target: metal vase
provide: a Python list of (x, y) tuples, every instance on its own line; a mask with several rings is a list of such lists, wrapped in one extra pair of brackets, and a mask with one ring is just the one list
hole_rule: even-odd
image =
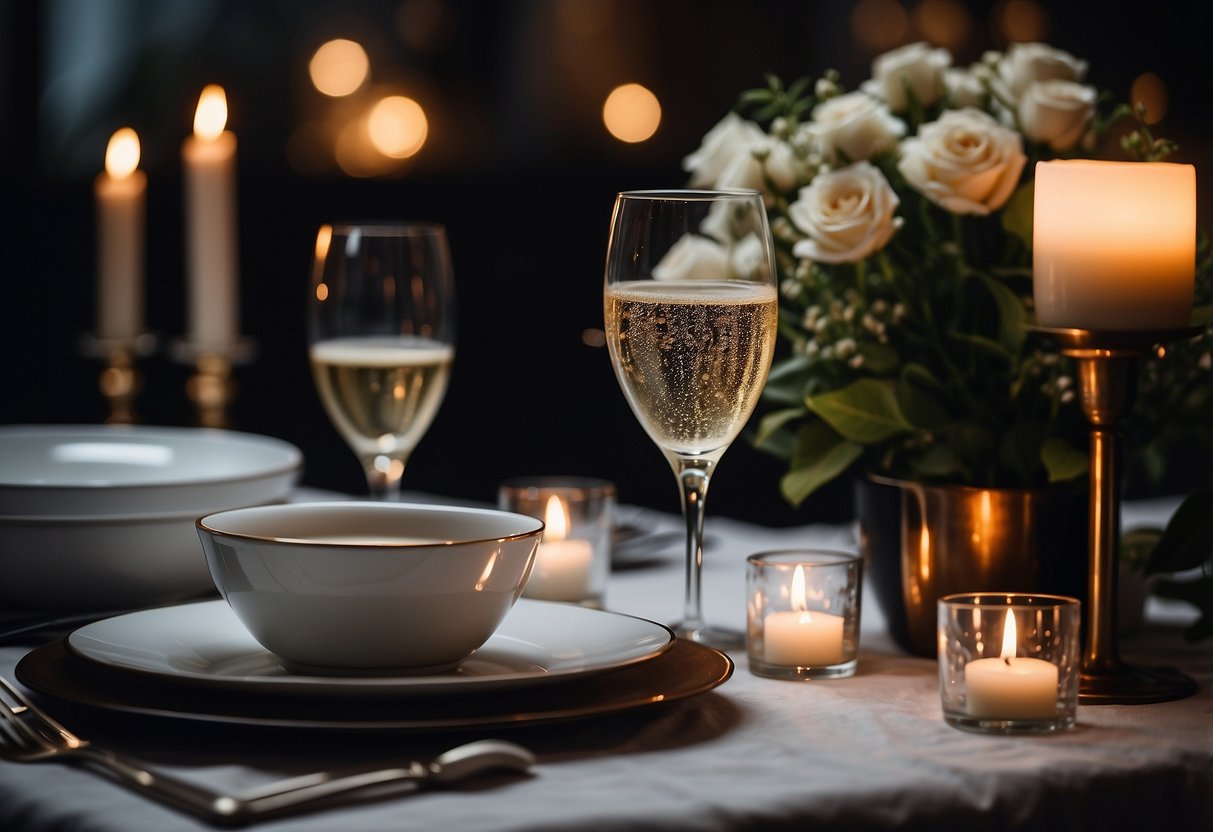
[(1087, 509), (1084, 489), (1069, 486), (1040, 489), (1000, 489), (928, 484), (873, 476), (858, 481), (856, 503), (866, 573), (895, 643), (909, 652), (929, 657), (937, 655), (936, 602), (943, 595), (974, 592), (1047, 592), (1075, 595), (1081, 585), (1086, 547)]

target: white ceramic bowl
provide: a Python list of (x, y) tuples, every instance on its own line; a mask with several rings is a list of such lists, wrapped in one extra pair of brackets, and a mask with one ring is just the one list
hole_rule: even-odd
[(144, 426), (52, 425), (0, 427), (0, 516), (45, 517), (147, 516), (175, 513), (200, 515), (224, 509), (259, 504), (282, 498), (293, 486), (302, 463), (302, 453), (290, 443), (268, 437), (225, 430)]
[(337, 502), (293, 504), (226, 511), (200, 519), (197, 524), (214, 584), (255, 639), (288, 664), (308, 671), (436, 672), (453, 667), (477, 650), (494, 632), (523, 591), (544, 524), (531, 517), (494, 510), (394, 503)]
[(109, 610), (168, 602), (214, 591), (197, 539), (195, 523), (200, 516), (220, 510), (285, 500), (300, 474), (302, 455), (296, 447), (278, 439), (228, 431), (162, 427), (77, 425), (73, 426), (0, 426), (0, 605), (43, 610)]

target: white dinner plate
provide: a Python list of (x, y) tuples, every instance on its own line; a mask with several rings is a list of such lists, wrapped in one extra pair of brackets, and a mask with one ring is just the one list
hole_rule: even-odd
[(668, 628), (644, 619), (570, 605), (521, 599), (486, 644), (454, 671), (430, 675), (319, 676), (294, 673), (252, 638), (225, 601), (208, 601), (140, 611), (98, 621), (74, 631), (67, 639), (68, 647), (79, 656), (107, 667), (148, 674), (165, 679), (251, 692), (289, 692), (315, 695), (388, 694), (398, 696), (473, 692), (538, 684), (614, 669), (653, 658), (672, 647), (674, 636)]

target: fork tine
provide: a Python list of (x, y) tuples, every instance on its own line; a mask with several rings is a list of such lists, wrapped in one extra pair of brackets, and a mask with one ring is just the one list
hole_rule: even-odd
[[(72, 747), (80, 747), (86, 744), (70, 731), (37, 707), (4, 677), (0, 675), (0, 701), (4, 706), (0, 711), (8, 711), (7, 720), (29, 735), (38, 743), (48, 748), (53, 748), (55, 741), (50, 738), (55, 735)], [(19, 718), (24, 714), (37, 725), (37, 729), (31, 727), (25, 719)]]

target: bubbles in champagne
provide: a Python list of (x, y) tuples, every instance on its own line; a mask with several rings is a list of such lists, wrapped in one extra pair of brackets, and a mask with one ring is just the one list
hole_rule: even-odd
[(659, 446), (686, 455), (704, 454), (726, 447), (738, 434), (752, 412), (766, 379), (773, 351), (777, 319), (777, 302), (774, 288), (764, 284), (704, 281), (642, 281), (620, 283), (608, 288), (605, 298), (607, 337), (618, 379), (628, 400), (646, 430)]

